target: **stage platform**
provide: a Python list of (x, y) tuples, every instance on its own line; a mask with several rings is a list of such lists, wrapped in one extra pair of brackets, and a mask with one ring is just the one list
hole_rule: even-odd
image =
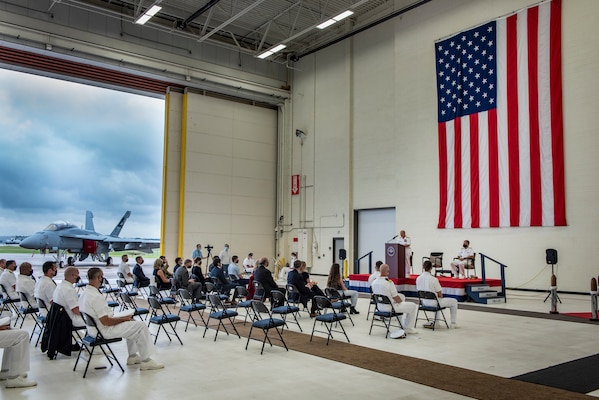
[[(482, 283), (482, 279), (455, 279), (438, 276), (442, 289), (443, 296), (455, 298), (459, 301), (462, 302), (467, 300), (466, 289), (467, 285)], [(419, 275), (410, 275), (410, 278), (398, 278), (400, 279), (391, 278), (394, 282), (398, 291), (408, 297), (417, 297), (416, 284), (416, 279)], [(367, 293), (369, 292), (368, 281), (369, 274), (351, 274), (349, 277), (349, 289)], [(490, 289), (502, 292), (501, 279), (491, 279), (487, 278), (486, 282), (490, 287)]]

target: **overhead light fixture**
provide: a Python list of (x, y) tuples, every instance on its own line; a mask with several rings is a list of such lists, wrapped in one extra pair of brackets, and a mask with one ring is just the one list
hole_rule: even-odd
[(280, 44), (267, 50), (257, 56), (260, 59), (264, 59), (275, 53), (276, 53), (287, 47), (285, 44)]
[(162, 7), (157, 4), (154, 4), (149, 8), (139, 17), (135, 20), (135, 23), (141, 25), (145, 24), (146, 22), (162, 9)]
[(347, 10), (330, 19), (325, 21), (317, 26), (318, 29), (325, 29), (325, 28), (334, 24), (352, 15), (354, 12), (350, 10)]

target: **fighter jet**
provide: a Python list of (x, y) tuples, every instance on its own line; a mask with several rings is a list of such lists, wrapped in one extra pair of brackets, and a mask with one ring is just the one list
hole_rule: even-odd
[(128, 250), (152, 253), (152, 249), (160, 247), (160, 239), (123, 238), (117, 237), (132, 212), (127, 211), (113, 230), (110, 235), (103, 235), (95, 232), (93, 221), (93, 215), (91, 211), (86, 211), (86, 218), (85, 229), (81, 229), (76, 226), (65, 221), (57, 221), (50, 224), (43, 230), (23, 239), (20, 243), (21, 247), (28, 249), (38, 250), (42, 253), (56, 253), (56, 259), (60, 267), (64, 266), (63, 258), (67, 253), (75, 255), (67, 257), (67, 265), (74, 265), (75, 258), (82, 261), (91, 256), (91, 260), (104, 262), (108, 265), (112, 265), (112, 259), (109, 255), (109, 251), (119, 251)]

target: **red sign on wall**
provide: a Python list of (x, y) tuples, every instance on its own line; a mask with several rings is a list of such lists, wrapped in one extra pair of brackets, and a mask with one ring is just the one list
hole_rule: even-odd
[(294, 195), (298, 195), (300, 191), (300, 176), (299, 174), (297, 175), (292, 175), (291, 190), (291, 194)]

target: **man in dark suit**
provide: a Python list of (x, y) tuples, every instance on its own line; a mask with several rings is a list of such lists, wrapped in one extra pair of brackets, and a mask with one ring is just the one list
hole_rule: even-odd
[[(272, 273), (266, 268), (269, 264), (267, 257), (262, 257), (258, 262), (258, 266), (254, 272), (254, 281), (261, 283), (265, 291), (264, 298), (270, 298), (270, 292), (273, 290), (278, 290), (283, 292), (287, 291), (283, 288), (279, 288), (277, 284), (273, 278)], [(256, 295), (260, 295), (260, 293), (256, 293)]]
[(191, 269), (192, 260), (186, 260), (183, 266), (178, 268), (174, 275), (175, 283), (177, 288), (183, 288), (187, 290), (191, 294), (193, 298), (198, 300), (202, 298), (202, 285), (200, 282), (196, 282), (194, 278), (190, 278), (189, 269)]
[(143, 257), (137, 255), (136, 260), (136, 264), (134, 267), (132, 272), (134, 276), (134, 286), (138, 288), (145, 287), (149, 286), (150, 280), (145, 274), (141, 266), (144, 262)]
[[(288, 283), (293, 285), (297, 288), (300, 293), (300, 301), (306, 309), (307, 307), (308, 300), (310, 300), (314, 297), (314, 293), (311, 289), (311, 283), (307, 283), (305, 279), (301, 274), (299, 270), (301, 265), (301, 260), (295, 260), (293, 266), (293, 270), (289, 272), (288, 277)], [(316, 302), (312, 301), (310, 316), (315, 318), (317, 307)]]

